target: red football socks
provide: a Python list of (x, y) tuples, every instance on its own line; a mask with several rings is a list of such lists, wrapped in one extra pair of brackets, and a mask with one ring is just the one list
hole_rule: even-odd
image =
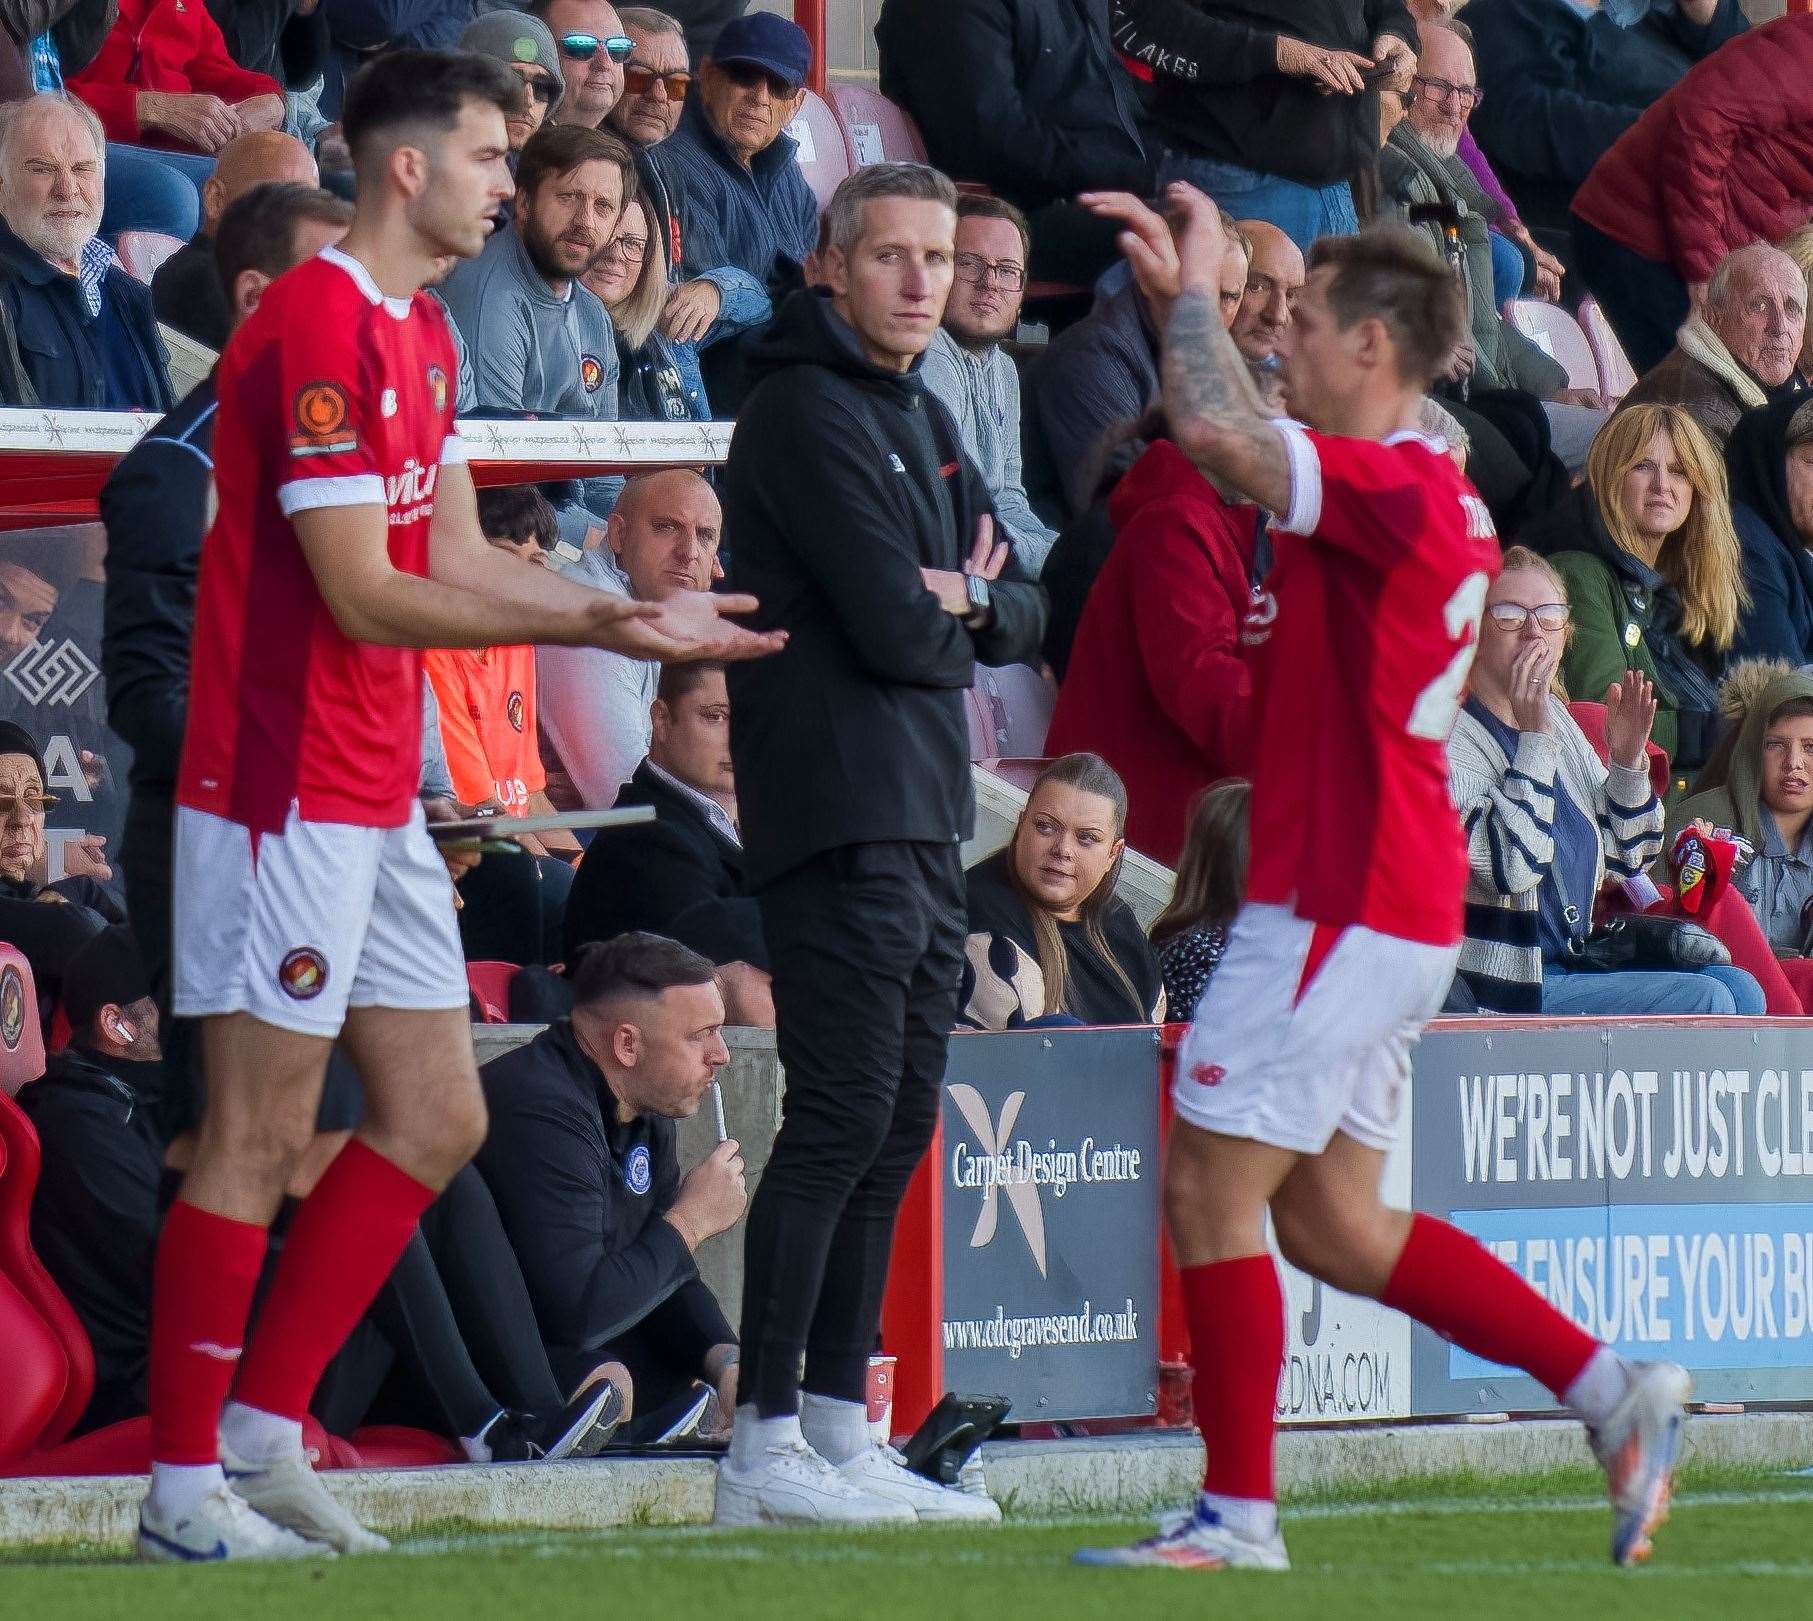
[(1204, 1491), (1228, 1498), (1271, 1500), (1274, 1496), (1273, 1448), (1275, 1403), (1285, 1338), (1282, 1289), (1274, 1260), (1267, 1254), (1182, 1269), (1180, 1279), (1192, 1344), (1194, 1408), (1207, 1453)]
[(1597, 1349), (1599, 1343), (1557, 1310), (1521, 1278), (1475, 1240), (1444, 1221), (1418, 1213), (1380, 1302), (1407, 1314), (1478, 1357), (1526, 1371), (1561, 1399)]
[(269, 1296), (262, 1308), (234, 1393), (235, 1400), (279, 1417), (301, 1420), (325, 1369), (389, 1275), (434, 1192), (355, 1138), (345, 1145), (298, 1210), (285, 1241)]
[(191, 1466), (219, 1463), (218, 1427), (222, 1406), (240, 1359), (246, 1323), (268, 1243), (264, 1227), (218, 1215), (178, 1199), (165, 1220), (155, 1259), (149, 1373), (151, 1456), (158, 1463)]

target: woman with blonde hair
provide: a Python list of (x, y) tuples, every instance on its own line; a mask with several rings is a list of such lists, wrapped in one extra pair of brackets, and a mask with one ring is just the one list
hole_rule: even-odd
[(621, 365), (620, 412), (624, 420), (651, 421), (709, 420), (710, 412), (694, 345), (673, 342), (656, 330), (669, 294), (667, 262), (660, 230), (651, 227), (651, 211), (641, 199), (626, 202), (612, 235), (581, 278), (605, 305), (613, 325)]
[(1009, 845), (969, 870), (966, 878), (969, 920), (958, 1023), (973, 1029), (1002, 1030), (1040, 1023), (1135, 1024), (1161, 1022), (1165, 1004), (1158, 962), (1130, 907), (1115, 893), (1125, 853), (1126, 790), (1118, 775), (1097, 754), (1073, 753), (1051, 762), (1038, 774)]
[(1723, 461), (1704, 431), (1677, 405), (1636, 405), (1620, 411), (1599, 432), (1588, 455), (1584, 482), (1556, 510), (1526, 530), (1523, 538), (1532, 549), (1548, 556), (1569, 594), (1572, 631), (1560, 668), (1568, 690), (1586, 698), (1602, 693), (1630, 668), (1654, 682), (1659, 707), (1653, 735), (1680, 771), (1696, 769), (1710, 754), (1719, 729), (1716, 686), (1749, 603), (1740, 542), (1734, 528)]

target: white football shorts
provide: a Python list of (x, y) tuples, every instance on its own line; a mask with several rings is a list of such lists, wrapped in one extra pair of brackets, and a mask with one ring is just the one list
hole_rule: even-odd
[(1371, 1148), (1388, 1150), (1411, 1071), (1411, 1053), (1425, 1023), (1441, 1008), (1454, 976), (1459, 946), (1432, 946), (1353, 926), (1335, 932), (1302, 919), (1282, 905), (1250, 903), (1242, 908), (1178, 1055), (1172, 1092), (1177, 1115), (1201, 1129), (1312, 1155), (1322, 1153), (1338, 1130)]

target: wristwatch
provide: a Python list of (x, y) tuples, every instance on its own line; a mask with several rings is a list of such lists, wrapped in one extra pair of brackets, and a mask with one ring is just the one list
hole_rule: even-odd
[(992, 621), (992, 596), (988, 580), (980, 575), (971, 573), (965, 576), (967, 598), (970, 605), (969, 611), (962, 616), (961, 623), (972, 631), (984, 628)]

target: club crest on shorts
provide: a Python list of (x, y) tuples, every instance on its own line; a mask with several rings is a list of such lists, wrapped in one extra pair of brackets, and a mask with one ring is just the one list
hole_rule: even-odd
[(509, 723), (514, 731), (520, 733), (524, 730), (525, 718), (525, 701), (521, 691), (511, 691), (507, 699), (506, 712)]
[(439, 414), (445, 412), (447, 401), (447, 374), (440, 366), (431, 364), (427, 368), (426, 374), (435, 412)]
[(313, 946), (302, 946), (289, 951), (278, 966), (277, 975), (279, 986), (288, 997), (299, 1001), (310, 1000), (319, 995), (328, 982), (329, 970), (325, 956)]
[(1220, 1084), (1225, 1079), (1227, 1072), (1224, 1066), (1198, 1062), (1191, 1067), (1190, 1078), (1193, 1082), (1208, 1087), (1213, 1087)]
[(604, 380), (604, 369), (602, 363), (597, 357), (590, 354), (582, 354), (580, 364), (580, 376), (583, 388), (587, 393), (596, 392)]
[(650, 1151), (646, 1145), (639, 1144), (632, 1148), (626, 1159), (624, 1167), (625, 1181), (633, 1194), (642, 1195), (648, 1192), (652, 1182), (652, 1171)]
[(7, 964), (0, 972), (0, 1043), (8, 1052), (16, 1050), (22, 1038), (25, 1016), (25, 996), (22, 977), (16, 965)]

